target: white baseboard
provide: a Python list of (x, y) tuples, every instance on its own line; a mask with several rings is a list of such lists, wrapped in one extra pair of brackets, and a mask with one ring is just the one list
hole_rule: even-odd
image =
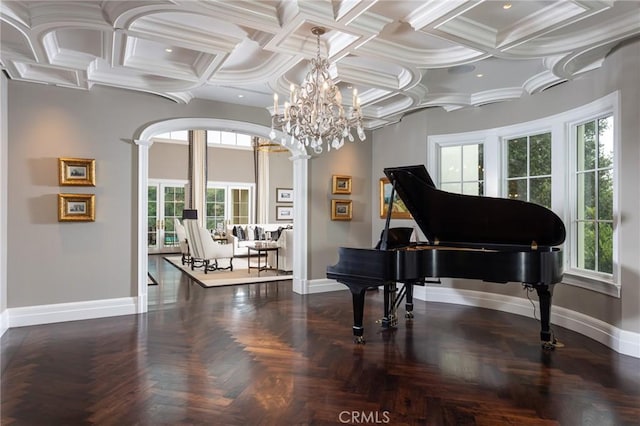
[(334, 280), (330, 279), (319, 279), (315, 280), (307, 281), (306, 292), (301, 294), (311, 294), (328, 292), (342, 290), (348, 290), (348, 287)]
[[(610, 324), (575, 311), (552, 305), (551, 316), (551, 323), (568, 329), (588, 337), (607, 346), (616, 352), (633, 357), (640, 358), (640, 334), (620, 329)], [(478, 291), (455, 289), (447, 287), (423, 286), (414, 286), (414, 300), (421, 300), (431, 302), (448, 303), (485, 308), (519, 315), (534, 318), (533, 307), (528, 299)], [(345, 286), (338, 283), (333, 280), (321, 279), (312, 281), (309, 286), (315, 293), (319, 293), (322, 288), (333, 288), (329, 291), (345, 289)], [(536, 314), (539, 318), (540, 313), (537, 295), (532, 295), (531, 300), (535, 303)]]
[(124, 315), (136, 314), (136, 297), (121, 298), (78, 302), (43, 305), (7, 309), (8, 313), (8, 327), (18, 327), (52, 323), (70, 321), (82, 320), (115, 316)]
[(8, 310), (6, 309), (0, 313), (0, 337), (7, 331), (9, 327), (8, 314)]

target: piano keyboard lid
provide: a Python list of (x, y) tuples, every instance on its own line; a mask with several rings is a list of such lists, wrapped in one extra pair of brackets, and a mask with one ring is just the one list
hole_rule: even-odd
[(566, 235), (566, 229), (561, 219), (551, 210), (536, 204), (512, 199), (456, 194), (437, 189), (424, 165), (385, 168), (384, 172), (394, 186), (395, 190), (428, 240), (432, 243), (438, 241), (443, 244), (450, 243), (461, 243), (530, 246), (557, 246), (564, 242)]

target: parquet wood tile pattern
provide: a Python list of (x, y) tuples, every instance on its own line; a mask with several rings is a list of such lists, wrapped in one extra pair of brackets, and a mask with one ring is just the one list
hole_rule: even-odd
[(291, 292), (291, 281), (204, 289), (159, 260), (153, 272), (159, 284), (149, 288), (150, 311), (146, 314), (9, 329), (1, 339), (2, 370), (1, 425), (328, 425), (355, 424), (426, 425), (640, 425), (640, 360), (619, 354), (577, 333), (554, 326), (555, 335), (567, 346), (550, 353), (542, 351), (537, 340), (538, 322), (532, 319), (484, 309), (437, 303), (415, 303), (415, 320), (401, 323), (396, 331), (381, 331), (374, 321), (382, 312), (382, 295), (374, 291), (367, 295), (365, 319), (367, 345), (353, 345), (351, 333), (352, 315), (349, 291), (301, 296)]

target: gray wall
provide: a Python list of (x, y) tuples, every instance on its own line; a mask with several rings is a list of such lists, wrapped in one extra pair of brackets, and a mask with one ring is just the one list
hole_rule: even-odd
[[(8, 213), (6, 188), (8, 181), (8, 156), (7, 95), (7, 79), (4, 73), (0, 73), (0, 316), (6, 311), (7, 305), (7, 219)], [(0, 321), (1, 324), (5, 321)]]
[[(619, 191), (620, 199), (620, 247), (622, 298), (616, 298), (568, 285), (555, 286), (554, 305), (562, 306), (601, 320), (628, 331), (640, 332), (640, 184), (640, 66), (640, 41), (622, 47), (608, 56), (602, 68), (547, 91), (518, 100), (448, 113), (440, 109), (429, 109), (406, 116), (400, 123), (379, 130), (374, 133), (374, 143), (371, 197), (377, 196), (377, 180), (385, 166), (415, 164), (427, 164), (427, 139), (429, 135), (456, 133), (499, 127), (541, 118), (569, 110), (593, 101), (619, 89), (621, 93), (621, 115), (620, 132), (622, 147), (618, 154), (620, 161)], [(448, 281), (452, 287), (521, 296), (523, 292), (518, 285), (502, 285), (471, 281)], [(377, 211), (371, 211), (372, 237), (376, 238), (384, 224), (378, 216)], [(397, 221), (398, 227), (402, 224), (413, 226), (413, 221)]]
[[(137, 130), (151, 123), (167, 119), (186, 117), (208, 117), (233, 120), (238, 119), (269, 126), (267, 110), (193, 100), (189, 105), (180, 105), (156, 96), (97, 86), (88, 92), (20, 82), (8, 81), (8, 141), (8, 203), (11, 207), (8, 213), (8, 275), (7, 308), (135, 296), (137, 292), (135, 254), (136, 234), (135, 223), (136, 211), (137, 147), (130, 142)], [(96, 193), (96, 223), (57, 223), (57, 194), (61, 192)], [(96, 158), (97, 187), (59, 187), (57, 180), (57, 157)]]

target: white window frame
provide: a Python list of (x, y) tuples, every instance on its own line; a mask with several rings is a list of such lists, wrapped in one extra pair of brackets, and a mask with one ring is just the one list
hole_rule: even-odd
[[(619, 165), (620, 159), (619, 92), (614, 92), (586, 105), (552, 116), (508, 126), (465, 133), (437, 135), (432, 135), (427, 138), (427, 166), (435, 183), (439, 187), (440, 166), (439, 148), (445, 146), (479, 143), (484, 143), (485, 195), (506, 198), (508, 189), (506, 179), (506, 140), (522, 136), (551, 132), (552, 144), (552, 195), (551, 208), (564, 221), (567, 232), (564, 248), (564, 283), (620, 298), (619, 225)], [(576, 190), (575, 175), (576, 163), (575, 150), (577, 125), (612, 114), (614, 125), (613, 200), (613, 274), (606, 274), (573, 268), (577, 240), (575, 228), (576, 208)]]
[[(251, 183), (230, 182), (216, 181), (207, 181), (207, 189), (214, 188), (225, 188), (225, 221), (229, 223), (230, 219), (232, 216), (232, 207), (230, 202), (231, 190), (238, 189), (249, 190), (249, 219), (248, 223), (255, 223), (255, 184)], [(206, 222), (206, 215), (205, 220)]]

